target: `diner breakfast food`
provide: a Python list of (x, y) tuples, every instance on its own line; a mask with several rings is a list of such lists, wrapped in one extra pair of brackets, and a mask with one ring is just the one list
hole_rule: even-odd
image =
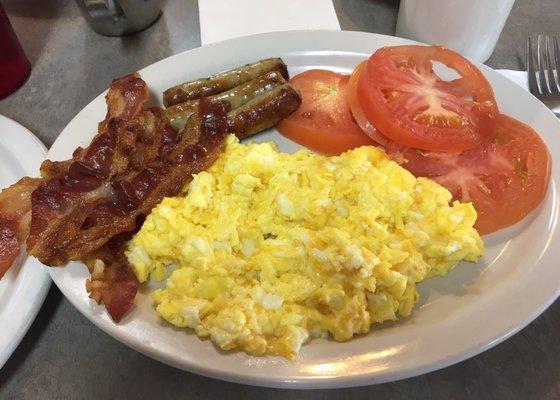
[(222, 93), (244, 84), (268, 73), (276, 70), (285, 79), (289, 78), (287, 67), (281, 58), (270, 58), (261, 60), (209, 76), (209, 77), (198, 79), (180, 84), (167, 89), (163, 94), (163, 101), (166, 107), (172, 106), (186, 101), (193, 100)]
[[(40, 178), (25, 178), (0, 193), (0, 276), (10, 267), (25, 242), (28, 253), (50, 267), (80, 259), (91, 272), (85, 288), (93, 300), (104, 305), (114, 321), (119, 322), (132, 307), (139, 286), (150, 279), (165, 280), (165, 287), (153, 293), (157, 313), (175, 326), (192, 328), (200, 337), (208, 337), (224, 350), (240, 349), (254, 355), (272, 354), (295, 358), (302, 344), (312, 338), (331, 337), (340, 342), (367, 332), (378, 323), (409, 316), (418, 298), (416, 284), (435, 275), (445, 275), (460, 261), (476, 262), (485, 249), (480, 236), (507, 227), (524, 218), (542, 202), (548, 186), (551, 160), (546, 147), (534, 129), (500, 113), (491, 86), (477, 68), (455, 52), (438, 46), (399, 46), (380, 49), (348, 75), (324, 70), (308, 70), (288, 80), (287, 67), (280, 58), (271, 58), (171, 87), (162, 95), (166, 108), (148, 106), (148, 86), (137, 73), (113, 80), (106, 97), (108, 111), (89, 147), (76, 149), (68, 161), (43, 161)], [(274, 143), (239, 143), (243, 139), (274, 126), (287, 137), (321, 154), (304, 149), (292, 154), (279, 152)], [(435, 62), (456, 70), (460, 78), (444, 81), (434, 69)]]
[[(146, 216), (164, 197), (176, 195), (195, 174), (210, 166), (223, 149), (227, 132), (239, 132), (240, 136), (250, 135), (271, 127), (298, 107), (301, 99), (281, 75), (269, 75), (259, 80), (260, 71), (268, 72), (270, 64), (288, 74), (281, 59), (256, 64), (245, 76), (269, 83), (258, 87), (251, 84), (245, 88), (251, 92), (234, 89), (222, 97), (203, 97), (195, 100), (191, 92), (189, 99), (196, 103), (176, 131), (164, 110), (158, 107), (147, 107), (148, 88), (137, 72), (114, 80), (106, 96), (108, 110), (105, 118), (99, 125), (97, 134), (87, 148), (76, 148), (70, 160), (60, 161), (46, 160), (41, 164), (41, 178), (24, 178), (0, 194), (0, 278), (13, 263), (25, 242), (29, 254), (50, 266), (62, 265), (71, 260), (82, 260), (88, 267), (92, 276), (85, 284), (91, 298), (105, 306), (113, 319), (118, 322), (132, 306), (139, 285), (123, 255), (123, 245), (140, 226)], [(213, 79), (208, 81), (212, 88), (207, 90), (199, 80), (195, 86), (203, 93), (220, 94)], [(235, 85), (235, 79), (227, 75), (219, 79), (230, 89)]]
[(367, 332), (374, 324), (409, 316), (418, 298), (416, 283), (435, 275), (444, 275), (461, 260), (476, 261), (483, 253), (483, 243), (473, 226), (477, 216), (472, 204), (450, 203), (451, 195), (445, 188), (428, 179), (415, 177), (375, 147), (364, 146), (335, 157), (328, 157), (301, 150), (293, 154), (279, 152), (273, 143), (242, 144), (231, 134), (224, 152), (209, 169), (197, 174), (181, 195), (164, 199), (149, 215), (140, 230), (129, 243), (126, 254), (139, 281), (144, 282), (150, 277), (167, 280), (165, 288), (154, 292), (156, 311), (175, 326), (192, 328), (200, 337), (208, 337), (224, 350), (240, 349), (254, 355), (273, 354), (294, 359), (303, 343), (314, 337), (332, 337), (340, 342)]
[[(551, 160), (548, 150), (537, 132), (516, 119), (500, 113), (491, 85), (476, 66), (456, 52), (441, 46), (406, 45), (380, 48), (365, 61), (356, 66), (351, 76), (326, 70), (308, 70), (292, 78), (290, 82), (302, 94), (302, 104), (298, 110), (280, 123), (277, 128), (283, 135), (305, 146), (325, 154), (337, 154), (360, 145), (378, 143), (396, 161), (415, 175), (434, 179), (450, 191), (454, 200), (473, 202), (478, 215), (475, 227), (482, 234), (489, 234), (517, 223), (537, 208), (544, 198), (550, 178)], [(456, 78), (444, 79), (441, 66), (455, 74)]]

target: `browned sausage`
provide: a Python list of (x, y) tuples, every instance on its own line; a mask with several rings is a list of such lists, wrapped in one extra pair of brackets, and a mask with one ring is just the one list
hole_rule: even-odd
[(174, 105), (190, 100), (195, 100), (202, 97), (214, 95), (231, 89), (254, 79), (262, 75), (272, 71), (278, 71), (285, 79), (289, 79), (287, 68), (281, 58), (269, 58), (237, 68), (226, 71), (204, 78), (184, 83), (170, 88), (165, 91), (163, 95), (164, 104), (168, 107)]
[(296, 110), (301, 103), (301, 98), (297, 91), (288, 84), (284, 84), (273, 89), (273, 90), (253, 99), (242, 106), (228, 113), (227, 119), (230, 132), (234, 133), (241, 139), (245, 138), (272, 127)]
[[(211, 100), (219, 100), (229, 102), (232, 110), (236, 109), (244, 104), (286, 82), (280, 72), (276, 71), (272, 71), (265, 74), (225, 92), (210, 96)], [(199, 100), (190, 100), (185, 102), (166, 108), (164, 112), (173, 129), (178, 132), (183, 129), (189, 117), (198, 111)]]

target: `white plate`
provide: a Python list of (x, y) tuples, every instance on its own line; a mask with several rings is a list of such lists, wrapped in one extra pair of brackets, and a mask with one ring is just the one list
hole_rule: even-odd
[[(409, 319), (375, 328), (370, 334), (342, 343), (325, 340), (316, 340), (303, 347), (299, 358), (293, 363), (277, 357), (250, 357), (243, 353), (223, 353), (209, 341), (200, 340), (191, 332), (174, 328), (160, 319), (153, 309), (148, 287), (138, 294), (135, 309), (118, 325), (113, 323), (103, 309), (88, 299), (84, 289), (84, 281), (88, 275), (85, 266), (75, 263), (64, 269), (50, 269), (52, 278), (67, 298), (90, 320), (113, 337), (149, 356), (176, 367), (211, 377), (255, 385), (296, 388), (322, 388), (364, 385), (401, 379), (447, 366), (479, 353), (506, 339), (533, 320), (557, 298), (560, 285), (557, 263), (560, 241), (557, 230), (559, 170), (556, 163), (560, 158), (560, 122), (537, 100), (518, 86), (486, 66), (479, 66), (493, 86), (502, 111), (532, 125), (543, 137), (552, 153), (554, 162), (550, 189), (541, 207), (513, 228), (485, 237), (488, 252), (478, 264), (461, 264), (444, 279), (435, 278), (418, 286), (421, 296), (420, 305)], [(403, 39), (366, 33), (331, 31), (294, 31), (258, 35), (235, 39), (192, 50), (158, 62), (139, 71), (159, 100), (163, 90), (175, 84), (266, 57), (282, 56), (293, 75), (305, 69), (319, 67), (348, 72), (380, 46), (411, 43)], [(103, 93), (82, 110), (67, 126), (49, 152), (50, 157), (60, 159), (68, 157), (76, 146), (87, 144), (106, 112)], [(283, 150), (291, 151), (298, 147), (273, 130), (255, 139), (277, 141)]]
[[(40, 262), (22, 252), (11, 268), (0, 281), (0, 369), (18, 345), (33, 321), (42, 304), (50, 286), (51, 279)], [(25, 175), (32, 176), (37, 176), (39, 167), (44, 158), (47, 151), (44, 145), (27, 129), (10, 119), (0, 115), (0, 187), (4, 188), (14, 183)]]

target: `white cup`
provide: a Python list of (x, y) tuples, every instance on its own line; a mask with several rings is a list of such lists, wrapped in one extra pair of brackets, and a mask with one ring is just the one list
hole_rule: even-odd
[(489, 58), (493, 51), (505, 23), (515, 0), (401, 0), (396, 30), (396, 36), (412, 39), (432, 44), (441, 44), (477, 61), (484, 62)]

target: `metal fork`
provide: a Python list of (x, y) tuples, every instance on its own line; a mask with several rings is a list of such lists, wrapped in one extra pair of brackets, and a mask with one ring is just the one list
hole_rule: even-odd
[[(527, 61), (528, 83), (529, 89), (532, 94), (544, 103), (556, 102), (560, 102), (560, 49), (557, 37), (539, 35), (537, 39), (537, 51), (536, 58), (533, 53), (531, 37), (527, 38), (527, 50), (526, 57)], [(556, 116), (560, 117), (560, 113), (555, 112)], [(535, 67), (535, 57), (536, 59), (536, 70)]]

